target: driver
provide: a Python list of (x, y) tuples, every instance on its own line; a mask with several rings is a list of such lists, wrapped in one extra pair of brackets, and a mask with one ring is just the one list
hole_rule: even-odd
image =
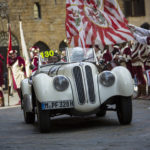
[(60, 61), (60, 57), (58, 53), (57, 54), (55, 51), (54, 56), (52, 56), (48, 57), (48, 59), (47, 63), (55, 63), (59, 61)]

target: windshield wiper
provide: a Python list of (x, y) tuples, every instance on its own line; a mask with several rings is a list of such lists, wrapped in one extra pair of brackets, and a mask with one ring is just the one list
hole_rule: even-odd
[(86, 61), (95, 57), (90, 57), (85, 59), (81, 60), (83, 61)]

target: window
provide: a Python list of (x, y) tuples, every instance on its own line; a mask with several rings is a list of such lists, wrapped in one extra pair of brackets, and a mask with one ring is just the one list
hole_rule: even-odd
[(41, 11), (40, 4), (38, 3), (34, 3), (34, 19), (41, 19)]
[(57, 0), (55, 0), (55, 5), (57, 5)]
[(133, 16), (131, 17), (145, 16), (145, 4), (144, 0), (124, 0), (124, 5), (125, 15), (126, 17)]

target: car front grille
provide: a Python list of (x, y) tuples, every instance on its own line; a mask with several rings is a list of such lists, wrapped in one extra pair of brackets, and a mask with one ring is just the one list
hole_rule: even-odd
[(80, 67), (77, 66), (73, 68), (73, 72), (76, 84), (78, 96), (80, 104), (84, 104), (85, 102), (85, 95), (84, 91), (83, 80), (81, 71)]
[(92, 70), (90, 66), (85, 66), (86, 77), (87, 79), (88, 90), (89, 98), (90, 102), (94, 103), (95, 102), (95, 98), (94, 85), (93, 79)]
[(85, 89), (88, 89), (88, 93), (87, 91), (89, 97), (89, 101), (92, 103), (96, 102), (95, 101), (94, 83), (93, 79), (92, 70), (90, 66), (86, 65), (85, 68), (85, 74), (87, 75), (84, 75), (84, 73), (82, 75), (81, 67), (77, 66), (76, 65), (73, 69), (73, 72), (75, 80), (77, 91), (80, 104), (84, 104), (86, 100), (85, 96), (85, 92), (83, 82), (83, 76), (85, 76), (85, 77), (87, 84), (88, 87)]

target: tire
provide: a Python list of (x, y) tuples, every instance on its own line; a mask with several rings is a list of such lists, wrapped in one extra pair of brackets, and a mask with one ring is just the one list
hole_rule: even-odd
[(38, 125), (39, 129), (41, 133), (46, 133), (50, 132), (50, 118), (49, 111), (44, 111), (40, 109), (40, 105), (38, 101), (37, 103), (38, 103), (37, 107), (37, 111)]
[(24, 119), (27, 124), (31, 124), (35, 122), (35, 113), (31, 112), (26, 112), (23, 108), (24, 118)]
[(132, 120), (132, 98), (130, 97), (120, 97), (120, 98), (117, 103), (116, 105), (117, 111), (118, 121), (119, 119), (120, 124), (125, 125), (130, 124)]
[(96, 114), (97, 117), (104, 117), (106, 114), (106, 110), (102, 110), (104, 109), (101, 110), (97, 113)]

